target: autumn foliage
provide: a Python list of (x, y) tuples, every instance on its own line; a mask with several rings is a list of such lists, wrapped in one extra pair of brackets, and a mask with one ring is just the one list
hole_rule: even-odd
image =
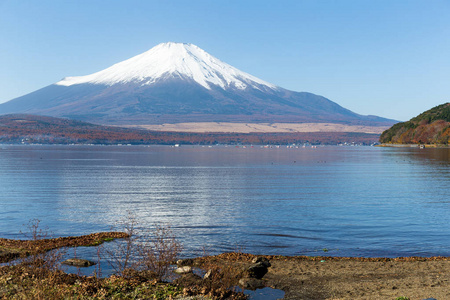
[(403, 144), (437, 144), (448, 145), (450, 142), (450, 103), (446, 103), (433, 108), (406, 122), (396, 124), (381, 134), (380, 138), (380, 142), (384, 143)]
[(32, 115), (0, 115), (0, 143), (75, 144), (132, 144), (136, 145), (143, 144), (202, 144), (206, 145), (221, 144), (299, 144), (303, 143), (320, 144), (357, 143), (370, 144), (375, 142), (380, 138), (378, 134), (343, 132), (316, 132), (310, 133), (306, 132), (290, 133), (205, 133), (171, 132), (152, 131), (99, 125), (74, 120)]

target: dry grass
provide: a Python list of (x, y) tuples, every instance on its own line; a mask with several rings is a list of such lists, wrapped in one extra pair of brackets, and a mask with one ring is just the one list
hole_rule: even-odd
[(207, 272), (205, 277), (198, 286), (192, 285), (188, 288), (187, 294), (191, 294), (189, 289), (194, 289), (191, 293), (194, 294), (199, 291), (203, 294), (221, 299), (247, 299), (247, 296), (243, 294), (238, 286), (239, 285), (239, 281), (244, 275), (244, 266), (248, 264), (254, 257), (254, 255), (245, 254), (238, 250), (237, 251), (215, 256), (210, 256), (205, 250), (203, 256), (195, 259), (195, 265), (203, 270)]
[(143, 128), (148, 130), (157, 131), (185, 132), (206, 133), (210, 132), (221, 133), (285, 133), (308, 132), (347, 132), (370, 133), (380, 134), (391, 126), (372, 126), (350, 125), (331, 123), (243, 123), (221, 122), (192, 122), (188, 123), (182, 123), (155, 125), (126, 125), (121, 127), (138, 128)]
[(82, 236), (74, 237), (47, 238), (32, 240), (22, 240), (6, 239), (0, 238), (0, 263), (4, 263), (20, 257), (26, 257), (33, 253), (44, 253), (51, 250), (66, 247), (93, 246), (97, 246), (106, 241), (113, 239), (123, 238), (127, 237), (127, 234), (120, 232), (101, 232)]
[(67, 274), (61, 271), (49, 271), (36, 273), (34, 268), (23, 266), (8, 266), (0, 268), (0, 299), (169, 299), (177, 295), (181, 295), (181, 289), (173, 285), (161, 283), (157, 281), (140, 280), (133, 278), (126, 278), (118, 276), (112, 276), (102, 279), (93, 277), (79, 276), (72, 274)]
[[(237, 275), (231, 266), (220, 265), (212, 261), (204, 266), (212, 269), (212, 276), (204, 280), (192, 274), (173, 283), (162, 282), (163, 278), (169, 274), (173, 264), (181, 250), (181, 245), (176, 239), (170, 227), (165, 225), (157, 225), (154, 229), (138, 234), (136, 219), (131, 214), (127, 219), (119, 222), (124, 232), (117, 232), (93, 234), (79, 237), (57, 238), (49, 238), (48, 230), (41, 230), (39, 226), (39, 220), (32, 220), (28, 225), (30, 240), (14, 240), (0, 239), (0, 245), (5, 253), (18, 253), (18, 256), (3, 255), (4, 261), (18, 257), (22, 257), (21, 261), (0, 267), (0, 299), (171, 299), (177, 296), (206, 295), (212, 299), (246, 299), (245, 295), (231, 291), (229, 288), (235, 286)], [(97, 246), (112, 238), (122, 238), (121, 243), (116, 243), (114, 250), (98, 248), (98, 261), (106, 258), (117, 274), (102, 279), (100, 265), (98, 264), (92, 276), (82, 276), (63, 272), (60, 267), (64, 247), (70, 247), (93, 245)]]

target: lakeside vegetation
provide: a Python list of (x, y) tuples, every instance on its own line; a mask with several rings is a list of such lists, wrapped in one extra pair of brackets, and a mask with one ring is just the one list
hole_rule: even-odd
[(387, 144), (423, 144), (444, 145), (448, 146), (450, 143), (450, 103), (446, 103), (435, 107), (417, 116), (406, 122), (398, 123), (394, 125), (389, 129), (383, 132), (380, 137), (380, 142)]
[[(49, 238), (48, 230), (42, 230), (39, 226), (40, 221), (35, 219), (28, 224), (29, 231), (25, 240), (11, 239), (0, 239), (0, 269), (0, 299), (172, 299), (185, 296), (200, 295), (201, 299), (248, 299), (244, 294), (231, 288), (237, 285), (239, 271), (233, 272), (204, 258), (202, 266), (211, 270), (212, 276), (204, 279), (191, 272), (172, 281), (166, 279), (173, 277), (172, 269), (182, 249), (181, 245), (173, 235), (169, 226), (156, 226), (154, 230), (138, 234), (137, 223), (134, 218), (119, 222), (123, 232), (103, 232), (80, 236)], [(98, 261), (90, 263), (97, 265), (91, 276), (65, 273), (62, 261), (68, 247), (80, 247), (83, 246), (97, 246)], [(103, 278), (100, 261), (107, 262), (113, 269), (112, 275)], [(103, 247), (103, 242), (110, 242), (115, 239), (122, 239), (113, 247)]]
[[(449, 257), (409, 257), (387, 258), (309, 256), (256, 255), (239, 252), (234, 252), (177, 261), (178, 266), (194, 266), (208, 272), (202, 277), (195, 274), (190, 271), (170, 282), (166, 280), (172, 269), (181, 247), (168, 226), (156, 226), (154, 230), (138, 235), (136, 220), (132, 218), (120, 224), (124, 231), (96, 233), (77, 237), (48, 238), (48, 232), (39, 228), (39, 220), (30, 221), (28, 239), (22, 240), (0, 239), (0, 256), (4, 264), (0, 268), (0, 299), (178, 299), (182, 300), (231, 299), (245, 299), (249, 297), (234, 288), (239, 284), (251, 285), (255, 283), (285, 291), (287, 299), (423, 299), (432, 296), (436, 298), (443, 299), (450, 295), (448, 291)], [(61, 267), (61, 260), (66, 247), (94, 246), (100, 249), (96, 268), (91, 277), (65, 273)], [(263, 273), (264, 278), (258, 280), (246, 277), (247, 281), (242, 282), (243, 276), (252, 269), (248, 266), (259, 266), (266, 263), (270, 268)], [(102, 276), (99, 260), (106, 260), (113, 266), (114, 274), (106, 277)], [(103, 243), (118, 238), (119, 245), (113, 251), (101, 251)], [(8, 253), (20, 253), (10, 257)]]

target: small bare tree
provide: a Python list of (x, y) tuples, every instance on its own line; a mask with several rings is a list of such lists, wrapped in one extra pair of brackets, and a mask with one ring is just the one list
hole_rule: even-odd
[(156, 224), (154, 230), (147, 233), (147, 235), (143, 236), (139, 248), (139, 253), (140, 259), (139, 263), (142, 270), (154, 272), (158, 279), (161, 280), (168, 275), (172, 264), (176, 261), (182, 249), (182, 245), (176, 238), (170, 226), (168, 225), (160, 225)]
[[(108, 262), (115, 272), (117, 274), (124, 277), (133, 276), (155, 277), (160, 280), (169, 274), (170, 268), (178, 256), (182, 249), (181, 243), (176, 238), (170, 226), (168, 225), (155, 225), (153, 230), (140, 231), (137, 227), (139, 223), (132, 213), (128, 211), (128, 216), (123, 220), (119, 221), (117, 226), (119, 230), (124, 232), (129, 236), (123, 241), (116, 241), (114, 247), (102, 247)], [(140, 275), (135, 273), (140, 271)]]
[(138, 222), (134, 215), (130, 212), (128, 212), (127, 218), (120, 220), (116, 226), (123, 232), (124, 232), (129, 236), (123, 240), (125, 241), (114, 241), (115, 248), (105, 247), (103, 249), (105, 252), (108, 259), (108, 262), (115, 272), (117, 274), (122, 276), (126, 275), (129, 269), (134, 267), (132, 260), (138, 254), (136, 244), (138, 230), (137, 228)]
[(41, 228), (39, 219), (32, 219), (27, 223), (28, 232), (23, 234), (29, 239), (28, 243), (29, 253), (28, 257), (22, 260), (22, 263), (32, 268), (36, 273), (47, 270), (54, 271), (60, 268), (60, 262), (67, 249), (63, 248), (54, 248), (50, 245), (45, 245), (47, 240), (51, 239), (51, 235), (49, 232), (47, 227)]

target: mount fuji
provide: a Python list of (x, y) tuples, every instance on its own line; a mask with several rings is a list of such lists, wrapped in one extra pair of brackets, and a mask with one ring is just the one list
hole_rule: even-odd
[(305, 92), (294, 92), (269, 83), (237, 69), (219, 60), (193, 44), (173, 43), (164, 43), (156, 46), (148, 51), (93, 74), (85, 76), (67, 77), (56, 83), (26, 95), (14, 99), (0, 105), (0, 114), (19, 113), (35, 114), (74, 119), (100, 124), (121, 125), (155, 124), (193, 122), (210, 122), (287, 123), (299, 122), (304, 123), (334, 123), (354, 125), (383, 126), (392, 125), (396, 121), (374, 116), (363, 116), (344, 108), (324, 97)]

